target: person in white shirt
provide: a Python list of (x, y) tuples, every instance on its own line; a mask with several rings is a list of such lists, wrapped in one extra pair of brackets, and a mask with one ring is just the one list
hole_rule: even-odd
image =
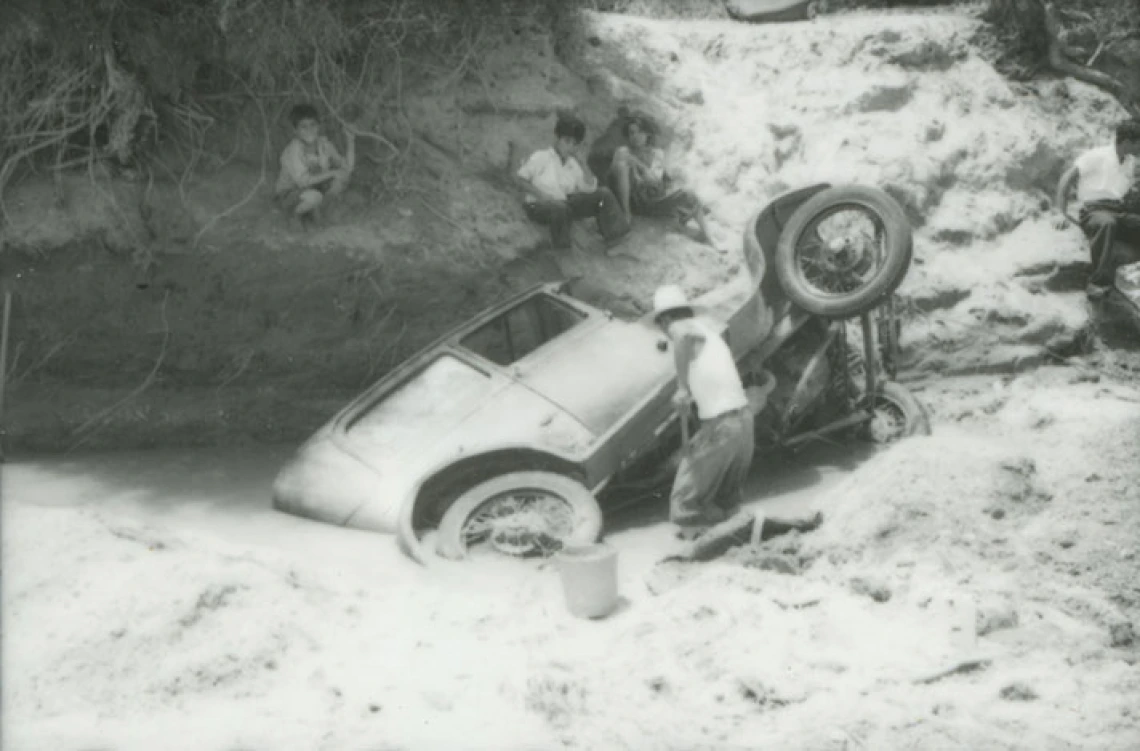
[(517, 174), (525, 192), (524, 209), (532, 221), (549, 226), (552, 244), (555, 249), (568, 249), (571, 244), (571, 220), (596, 217), (598, 230), (608, 245), (615, 243), (629, 232), (630, 226), (612, 192), (606, 188), (599, 188), (595, 177), (587, 176), (575, 154), (585, 136), (585, 124), (575, 116), (561, 113), (555, 125), (555, 141), (552, 147), (533, 153), (520, 168)]
[(1062, 228), (1067, 224), (1068, 197), (1073, 184), (1077, 183), (1077, 198), (1082, 203), (1078, 221), (1089, 242), (1093, 270), (1089, 280), (1088, 295), (1094, 298), (1103, 296), (1112, 284), (1116, 269), (1122, 262), (1115, 244), (1117, 240), (1133, 245), (1140, 253), (1140, 196), (1137, 192), (1137, 156), (1140, 152), (1140, 120), (1122, 121), (1116, 128), (1114, 143), (1086, 151), (1063, 174), (1058, 183), (1055, 204), (1061, 214), (1057, 227)]
[(342, 156), (329, 139), (322, 134), (317, 109), (311, 105), (303, 103), (294, 106), (289, 113), (295, 136), (282, 152), (279, 160), (280, 170), (275, 189), (275, 196), (284, 209), (301, 221), (316, 219), (326, 195), (335, 195), (344, 191), (353, 170), (355, 158), (354, 133), (346, 127), (347, 156)]
[[(688, 416), (692, 403), (696, 405), (700, 426), (687, 447), (677, 471), (670, 497), (670, 520), (680, 528), (679, 537), (690, 540), (709, 527), (733, 516), (741, 508), (743, 484), (750, 468), (754, 447), (754, 421), (748, 398), (731, 352), (725, 341), (710, 324), (694, 316), (694, 309), (677, 285), (665, 285), (657, 290), (654, 297), (653, 319), (672, 341), (677, 375), (677, 392), (673, 400), (679, 413)], [(765, 399), (776, 379), (769, 377)]]

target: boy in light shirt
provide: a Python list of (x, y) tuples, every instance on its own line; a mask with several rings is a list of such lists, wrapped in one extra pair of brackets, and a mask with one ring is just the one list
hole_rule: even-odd
[(552, 244), (555, 249), (569, 249), (571, 245), (570, 229), (572, 220), (592, 217), (596, 218), (598, 230), (608, 245), (615, 243), (629, 232), (630, 226), (612, 192), (606, 188), (599, 188), (595, 177), (587, 176), (575, 154), (585, 137), (585, 124), (576, 117), (564, 113), (559, 115), (555, 128), (555, 142), (551, 148), (538, 151), (531, 155), (516, 174), (525, 193), (524, 208), (530, 220), (549, 226)]
[(341, 193), (347, 185), (354, 166), (354, 133), (346, 127), (347, 157), (343, 157), (329, 139), (322, 135), (317, 109), (309, 104), (297, 104), (290, 110), (290, 119), (294, 132), (294, 137), (280, 155), (280, 171), (275, 190), (275, 196), (285, 210), (302, 222), (317, 219), (326, 195), (331, 196)]
[(1114, 143), (1085, 151), (1063, 175), (1058, 184), (1055, 203), (1062, 215), (1057, 225), (1062, 229), (1067, 223), (1068, 195), (1073, 183), (1077, 182), (1077, 197), (1081, 204), (1078, 224), (1089, 239), (1093, 271), (1090, 277), (1087, 292), (1092, 299), (1103, 296), (1112, 284), (1116, 269), (1121, 263), (1113, 243), (1118, 240), (1131, 244), (1140, 252), (1140, 196), (1137, 192), (1137, 156), (1140, 152), (1140, 119), (1121, 122), (1116, 128)]

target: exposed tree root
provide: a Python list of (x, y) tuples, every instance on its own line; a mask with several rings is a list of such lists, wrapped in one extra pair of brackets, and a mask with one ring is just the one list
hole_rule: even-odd
[[(1140, 118), (1140, 105), (1125, 89), (1122, 83), (1106, 73), (1076, 62), (1071, 57), (1072, 53), (1061, 37), (1062, 27), (1055, 4), (1051, 2), (1043, 2), (1045, 30), (1049, 40), (1048, 59), (1051, 66), (1058, 72), (1099, 88), (1115, 97), (1130, 115), (1135, 118)], [(1099, 49), (1090, 60), (1094, 60), (1099, 54)]]

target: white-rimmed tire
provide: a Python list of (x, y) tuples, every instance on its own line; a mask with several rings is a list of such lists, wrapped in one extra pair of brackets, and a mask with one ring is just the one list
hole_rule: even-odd
[(543, 471), (521, 471), (501, 475), (480, 483), (461, 494), (445, 511), (437, 531), (436, 547), (438, 555), (452, 559), (462, 559), (480, 545), (503, 554), (523, 557), (551, 555), (566, 546), (591, 544), (596, 541), (602, 529), (602, 512), (594, 496), (582, 483), (564, 475)]

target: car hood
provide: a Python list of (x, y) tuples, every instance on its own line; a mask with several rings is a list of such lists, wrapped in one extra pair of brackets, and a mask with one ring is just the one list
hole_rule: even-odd
[(519, 382), (558, 405), (597, 435), (603, 435), (628, 414), (629, 410), (648, 394), (675, 378), (672, 350), (663, 333), (643, 321), (633, 322), (611, 320), (535, 359), (521, 362), (513, 371)]
[[(335, 516), (339, 523), (391, 532), (400, 505), (427, 474), (463, 458), (496, 449), (515, 447), (543, 450), (575, 461), (587, 456), (594, 438), (584, 426), (557, 406), (502, 373), (478, 369), (452, 353), (445, 352), (395, 388), (380, 389), (349, 406), (298, 453), (293, 465), (330, 465), (330, 443), (355, 466), (367, 466), (374, 492), (370, 494), (355, 493), (336, 504)], [(293, 476), (312, 477), (316, 485), (309, 494), (298, 491), (297, 495), (319, 494), (320, 488), (339, 481), (327, 472), (300, 473), (294, 470)]]
[(273, 492), (277, 509), (324, 521), (385, 532), (394, 532), (400, 506), (427, 475), (458, 460), (496, 449), (515, 447), (543, 450), (575, 461), (587, 455), (594, 436), (569, 415), (525, 387), (499, 374), (478, 375), (489, 380), (484, 389), (471, 382), (468, 389), (451, 391), (447, 398), (423, 402), (422, 387), (438, 387), (439, 370), (429, 372), (424, 382), (412, 379), (393, 394), (339, 416), (304, 445), (278, 476)]
[(554, 445), (563, 453), (576, 447), (589, 437), (583, 426), (549, 401), (503, 373), (474, 366), (455, 354), (445, 352), (396, 388), (360, 405), (339, 420), (339, 439), (346, 449), (374, 467), (380, 463), (405, 467), (456, 453), (469, 454), (483, 447), (525, 442)]

